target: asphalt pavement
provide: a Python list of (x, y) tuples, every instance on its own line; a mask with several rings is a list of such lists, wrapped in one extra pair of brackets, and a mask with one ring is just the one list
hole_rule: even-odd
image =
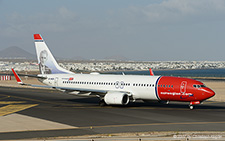
[(145, 103), (141, 101), (124, 106), (110, 106), (100, 107), (98, 104), (99, 98), (81, 97), (66, 94), (55, 90), (8, 87), (0, 87), (0, 122), (5, 123), (6, 124), (1, 124), (0, 137), (1, 140), (12, 139), (28, 139), (35, 138), (58, 137), (90, 135), (102, 134), (123, 133), (167, 131), (225, 131), (225, 102), (221, 102), (207, 101), (200, 105), (196, 105), (193, 111), (189, 109), (188, 103), (172, 102), (168, 104), (164, 104), (156, 102)]

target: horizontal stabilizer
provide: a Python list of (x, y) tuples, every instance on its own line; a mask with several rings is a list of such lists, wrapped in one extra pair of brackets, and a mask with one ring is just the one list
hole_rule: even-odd
[[(51, 86), (39, 85), (35, 85), (23, 83), (22, 79), (20, 77), (14, 69), (13, 68), (11, 69), (17, 81), (17, 83), (21, 85), (25, 85), (35, 87), (39, 87), (50, 88), (54, 88)], [(45, 77), (40, 77), (36, 76), (39, 78), (43, 78)], [(25, 76), (27, 76), (26, 74)]]

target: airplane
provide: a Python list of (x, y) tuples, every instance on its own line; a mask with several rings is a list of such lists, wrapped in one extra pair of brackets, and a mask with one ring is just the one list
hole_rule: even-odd
[(73, 72), (67, 70), (59, 66), (40, 34), (34, 34), (34, 39), (38, 62), (39, 68), (41, 74), (36, 75), (37, 79), (46, 85), (41, 85), (25, 84), (13, 68), (12, 71), (19, 85), (26, 85), (36, 87), (44, 87), (56, 89), (64, 92), (69, 94), (81, 96), (94, 96), (100, 98), (99, 106), (110, 105), (126, 105), (137, 100), (150, 101), (168, 102), (172, 101), (189, 102), (189, 108), (191, 109), (195, 108), (192, 106), (199, 104), (215, 95), (214, 91), (207, 87), (201, 82), (193, 79), (180, 77), (166, 76), (155, 76), (150, 68), (150, 75), (125, 75), (101, 74), (97, 73), (83, 74), (77, 74)]

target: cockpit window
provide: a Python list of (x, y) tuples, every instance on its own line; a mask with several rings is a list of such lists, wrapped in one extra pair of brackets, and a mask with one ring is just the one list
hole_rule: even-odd
[(197, 85), (193, 85), (193, 87), (197, 88), (206, 87), (205, 85), (199, 85), (195, 84)]

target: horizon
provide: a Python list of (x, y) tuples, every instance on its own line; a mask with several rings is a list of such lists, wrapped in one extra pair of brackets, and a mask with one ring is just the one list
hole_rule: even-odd
[[(96, 61), (97, 62), (129, 62), (225, 62), (225, 61), (207, 60), (161, 60), (163, 61), (157, 60), (149, 60), (151, 61), (145, 60), (132, 60), (128, 58), (123, 60), (118, 59), (118, 58), (113, 59), (108, 59), (109, 57), (104, 58), (100, 59), (91, 59), (85, 58), (83, 57), (79, 59), (75, 58), (64, 58), (56, 56), (55, 57), (53, 53), (53, 55), (57, 61), (71, 61), (92, 62)], [(33, 55), (33, 59), (31, 58), (27, 58), (27, 56), (13, 56), (3, 57), (0, 55), (0, 60), (12, 60), (19, 59), (18, 61), (20, 62), (21, 60), (32, 61), (37, 61), (36, 51), (34, 54), (21, 48), (22, 47), (15, 46), (12, 46), (5, 48), (1, 50), (0, 49), (0, 53), (1, 55), (3, 50), (4, 51), (10, 49), (14, 50), (16, 48), (20, 49), (20, 51), (24, 51), (24, 53), (30, 53), (27, 55)], [(14, 52), (10, 50), (9, 52)]]

